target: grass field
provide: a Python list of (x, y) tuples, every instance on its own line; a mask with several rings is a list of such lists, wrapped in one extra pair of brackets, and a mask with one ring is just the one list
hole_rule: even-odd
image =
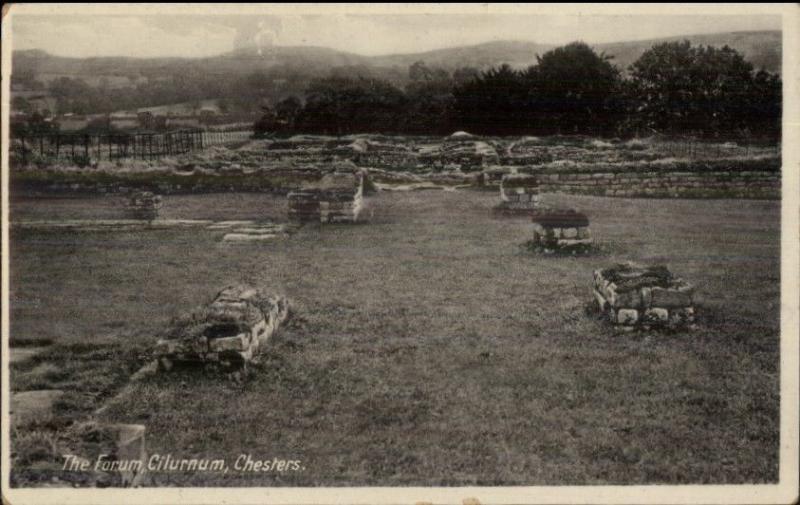
[[(148, 451), (185, 458), (225, 458), (231, 465), (239, 454), (302, 461), (302, 471), (275, 473), (164, 473), (153, 476), (157, 485), (213, 486), (270, 485), (501, 485), (773, 482), (777, 480), (779, 396), (780, 201), (626, 199), (545, 195), (545, 202), (574, 205), (588, 214), (603, 251), (591, 257), (538, 257), (521, 246), (532, 234), (527, 219), (490, 219), (495, 192), (446, 192), (380, 193), (366, 200), (373, 214), (368, 225), (305, 226), (291, 237), (261, 244), (222, 245), (222, 232), (203, 230), (74, 233), (16, 230), (11, 234), (12, 345), (43, 338), (56, 342), (43, 356), (12, 369), (12, 390), (53, 387), (70, 390), (64, 413), (76, 417), (108, 401), (133, 370), (147, 361), (149, 347), (174, 314), (207, 300), (227, 283), (245, 281), (290, 297), (294, 317), (272, 340), (250, 380), (240, 384), (197, 372), (183, 371), (147, 378), (109, 406), (105, 419), (146, 424)], [(667, 262), (675, 273), (697, 284), (700, 328), (692, 333), (617, 335), (587, 310), (593, 268), (628, 260)], [(248, 194), (166, 196), (164, 216), (201, 219), (283, 219), (286, 201), (276, 196)], [(30, 199), (19, 196), (12, 201), (12, 220), (116, 216), (117, 198)]]

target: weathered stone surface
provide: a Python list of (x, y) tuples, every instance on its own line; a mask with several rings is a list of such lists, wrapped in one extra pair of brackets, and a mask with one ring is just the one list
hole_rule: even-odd
[(317, 181), (306, 183), (301, 190), (290, 192), (288, 196), (288, 216), (291, 221), (332, 223), (333, 222), (357, 222), (362, 205), (364, 171), (356, 170), (351, 172), (335, 172), (327, 174)]
[(662, 265), (646, 267), (630, 263), (625, 263), (610, 268), (595, 270), (592, 277), (593, 292), (601, 308), (609, 311), (609, 318), (613, 324), (647, 328), (651, 326), (664, 327), (691, 327), (694, 320), (694, 309), (691, 304), (693, 287), (680, 279), (674, 279), (668, 269)]
[(625, 325), (633, 325), (638, 321), (639, 317), (637, 310), (633, 309), (619, 309), (617, 313), (617, 323)]
[(651, 290), (652, 295), (651, 302), (653, 306), (669, 308), (678, 308), (692, 306), (693, 288), (685, 284), (680, 284), (670, 288), (653, 287)]
[(589, 226), (589, 222), (588, 217), (584, 214), (571, 209), (547, 209), (537, 213), (532, 217), (533, 222), (537, 223), (545, 227), (554, 228), (585, 227)]
[(288, 315), (288, 302), (281, 296), (268, 296), (253, 287), (244, 285), (228, 286), (219, 292), (211, 303), (177, 319), (165, 336), (157, 341), (155, 348), (161, 368), (167, 370), (171, 369), (173, 361), (208, 361), (232, 363), (245, 363), (250, 361), (261, 345), (267, 341)]
[(578, 230), (575, 228), (572, 227), (568, 228), (562, 228), (562, 236), (567, 239), (574, 239), (578, 237)]
[(644, 322), (661, 323), (666, 323), (669, 317), (669, 313), (667, 309), (661, 308), (656, 307), (645, 310), (643, 317)]

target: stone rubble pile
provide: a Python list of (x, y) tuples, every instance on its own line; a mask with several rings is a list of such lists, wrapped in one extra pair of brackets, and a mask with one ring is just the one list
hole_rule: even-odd
[(265, 344), (288, 315), (288, 302), (283, 296), (268, 296), (259, 290), (245, 285), (235, 285), (223, 289), (209, 305), (202, 307), (176, 320), (164, 338), (157, 340), (156, 349), (160, 366), (164, 369), (171, 369), (174, 362), (216, 362), (229, 367), (245, 364), (251, 361), (261, 345)]
[(339, 171), (326, 174), (319, 180), (305, 184), (298, 190), (288, 193), (288, 217), (291, 222), (319, 222), (323, 223), (356, 222), (362, 209), (362, 200), (364, 184), (364, 173), (358, 169), (354, 171)]
[(648, 329), (652, 327), (683, 328), (693, 328), (695, 312), (693, 301), (694, 287), (680, 278), (675, 278), (665, 265), (642, 266), (634, 263), (625, 263), (604, 269), (594, 271), (593, 292), (599, 308), (618, 329), (631, 330), (637, 328)]
[(577, 251), (584, 250), (591, 246), (593, 242), (590, 231), (588, 217), (584, 214), (573, 209), (543, 209), (534, 213), (532, 220), (534, 224), (533, 239), (533, 246), (545, 252), (566, 251)]
[(126, 207), (128, 213), (133, 219), (137, 219), (151, 221), (156, 219), (162, 206), (162, 197), (148, 191), (136, 191), (131, 194)]

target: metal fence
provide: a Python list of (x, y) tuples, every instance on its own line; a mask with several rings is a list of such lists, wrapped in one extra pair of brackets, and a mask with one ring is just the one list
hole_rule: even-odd
[(12, 138), (12, 148), (17, 154), (23, 165), (37, 158), (52, 161), (62, 160), (87, 163), (90, 161), (130, 159), (155, 160), (162, 157), (183, 154), (210, 146), (245, 140), (252, 136), (252, 130), (216, 131), (207, 131), (199, 129), (187, 129), (162, 133), (104, 134), (71, 134), (17, 135)]

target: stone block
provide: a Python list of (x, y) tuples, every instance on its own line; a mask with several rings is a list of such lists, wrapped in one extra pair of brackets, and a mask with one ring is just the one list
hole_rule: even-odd
[(644, 311), (643, 322), (652, 323), (657, 323), (662, 324), (668, 321), (669, 314), (667, 309), (656, 307), (650, 308)]
[(651, 288), (647, 287), (642, 287), (640, 291), (641, 299), (641, 304), (643, 308), (647, 308), (652, 306), (652, 292)]
[(619, 306), (626, 307), (639, 308), (643, 308), (641, 294), (640, 290), (630, 290), (617, 293), (616, 302)]
[(248, 347), (249, 339), (244, 333), (235, 336), (215, 338), (209, 341), (209, 350), (213, 352), (232, 351), (243, 351)]
[(684, 284), (671, 288), (667, 288), (653, 287), (651, 304), (656, 307), (677, 308), (687, 307), (692, 305), (693, 290), (692, 287)]
[(576, 228), (569, 227), (571, 228), (563, 228), (562, 230), (562, 234), (563, 238), (569, 239), (573, 239), (578, 238), (578, 232)]
[(592, 291), (599, 309), (602, 312), (608, 310), (609, 306), (608, 302), (607, 302), (603, 296), (597, 289), (593, 289)]
[(560, 247), (571, 247), (581, 245), (589, 245), (594, 242), (590, 239), (558, 239), (555, 244)]
[(639, 317), (638, 313), (636, 309), (628, 308), (622, 308), (617, 311), (617, 324), (628, 325), (632, 325), (638, 322)]

